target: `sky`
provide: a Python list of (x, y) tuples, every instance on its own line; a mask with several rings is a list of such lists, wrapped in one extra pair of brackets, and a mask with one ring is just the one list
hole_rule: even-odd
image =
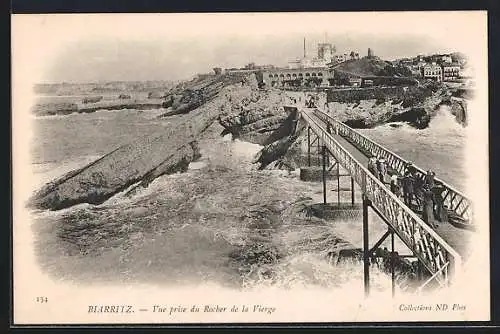
[(38, 82), (76, 82), (166, 80), (179, 80), (186, 79), (197, 73), (210, 72), (213, 67), (240, 67), (250, 62), (283, 66), (290, 60), (303, 56), (303, 37), (309, 56), (316, 55), (316, 44), (325, 41), (335, 45), (338, 51), (358, 51), (362, 57), (370, 47), (377, 56), (387, 60), (416, 55), (458, 51), (465, 52), (477, 35), (482, 33), (481, 24), (469, 25), (487, 17), (483, 12), (399, 12), (385, 13), (368, 12), (358, 13), (188, 14), (89, 14), (13, 15), (13, 66), (17, 63)]

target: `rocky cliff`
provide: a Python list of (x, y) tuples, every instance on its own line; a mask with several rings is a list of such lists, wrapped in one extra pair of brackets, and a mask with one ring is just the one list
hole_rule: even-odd
[(354, 128), (371, 128), (389, 122), (405, 122), (414, 127), (420, 129), (426, 128), (439, 106), (449, 100), (449, 92), (446, 87), (432, 83), (425, 83), (419, 86), (409, 87), (395, 91), (390, 90), (386, 96), (383, 91), (373, 94), (377, 98), (365, 99), (357, 99), (350, 94), (348, 102), (341, 94), (335, 95), (337, 99), (330, 98), (328, 104), (329, 110), (341, 121)]
[(120, 147), (81, 169), (73, 171), (46, 185), (33, 196), (30, 202), (31, 207), (42, 209), (58, 210), (82, 203), (101, 204), (115, 194), (124, 190), (133, 185), (140, 186), (145, 186), (155, 178), (164, 174), (169, 174), (186, 170), (190, 162), (200, 157), (197, 146), (196, 139), (216, 118), (209, 115), (197, 115), (191, 119), (187, 120), (168, 133), (158, 137), (145, 136), (132, 143), (124, 145)]
[[(144, 136), (131, 143), (125, 144), (95, 161), (80, 169), (72, 171), (46, 185), (32, 196), (29, 204), (31, 208), (58, 210), (82, 203), (101, 204), (115, 194), (130, 188), (129, 192), (133, 192), (135, 188), (148, 185), (154, 179), (162, 175), (185, 171), (190, 163), (200, 157), (197, 141), (216, 120), (224, 106), (225, 99), (219, 99), (210, 101), (205, 100), (203, 105), (185, 115), (166, 129), (165, 135), (157, 136)], [(230, 96), (235, 99), (240, 96), (249, 95), (253, 88), (248, 84), (241, 84), (237, 87), (219, 87), (218, 93)], [(222, 78), (222, 81), (234, 82), (235, 78)]]
[(224, 105), (218, 120), (221, 125), (225, 128), (225, 133), (231, 133), (233, 138), (237, 138), (257, 144), (266, 145), (275, 141), (286, 135), (280, 132), (286, 131), (283, 125), (289, 117), (291, 111), (286, 111), (283, 106), (289, 101), (284, 92), (276, 90), (266, 90), (262, 91), (254, 90), (249, 96), (239, 100), (229, 99)]

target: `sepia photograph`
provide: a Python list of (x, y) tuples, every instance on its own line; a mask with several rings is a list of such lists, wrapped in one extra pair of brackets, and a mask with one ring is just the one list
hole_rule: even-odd
[(15, 325), (62, 324), (139, 324), (310, 323), (413, 321), (490, 321), (487, 15), (485, 11), (432, 11), (428, 12), (364, 12), (116, 14), (13, 14), (12, 19), (13, 318)]

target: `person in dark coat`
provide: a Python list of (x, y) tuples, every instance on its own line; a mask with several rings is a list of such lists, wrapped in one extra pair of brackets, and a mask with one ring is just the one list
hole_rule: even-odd
[(414, 187), (415, 179), (413, 174), (410, 169), (407, 169), (402, 179), (403, 198), (406, 205), (411, 208), (415, 196), (414, 193)]
[(374, 176), (378, 177), (378, 173), (377, 162), (376, 158), (373, 155), (369, 160), (368, 165), (368, 169)]
[(410, 161), (409, 160), (406, 164), (406, 171), (407, 171), (412, 174), (415, 175), (416, 173), (416, 169), (412, 162)]
[(327, 123), (327, 128), (326, 129), (328, 134), (332, 134), (330, 122)]
[(431, 189), (433, 193), (434, 209), (434, 215), (435, 219), (441, 222), (447, 222), (448, 220), (446, 207), (445, 209), (444, 205), (444, 200), (442, 196), (442, 194), (445, 189), (441, 182), (435, 182), (435, 186)]
[(424, 184), (428, 185), (428, 186), (431, 190), (434, 186), (435, 182), (434, 177), (435, 177), (435, 173), (431, 170), (428, 170), (427, 173), (424, 178)]
[(397, 174), (397, 173), (393, 172), (391, 177), (390, 186), (391, 192), (392, 192), (398, 197), (400, 197), (400, 189), (399, 178)]
[(433, 228), (436, 228), (437, 226), (434, 221), (434, 210), (433, 193), (429, 187), (427, 186), (429, 185), (424, 184), (422, 188), (423, 202), (423, 208), (422, 213), (423, 219), (425, 223)]
[(379, 180), (383, 183), (385, 183), (385, 176), (387, 172), (387, 166), (386, 162), (384, 158), (380, 158), (377, 160), (378, 164), (378, 170), (379, 174), (378, 176)]

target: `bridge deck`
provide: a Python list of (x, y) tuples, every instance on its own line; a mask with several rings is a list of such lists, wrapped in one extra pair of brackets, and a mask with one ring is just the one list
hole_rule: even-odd
[[(435, 230), (437, 234), (441, 237), (454, 249), (465, 259), (469, 253), (468, 248), (470, 238), (474, 232), (460, 228), (458, 228), (449, 223), (443, 223), (437, 222), (438, 226)], [(354, 145), (341, 136), (334, 133), (333, 132), (332, 137), (354, 157), (359, 162), (367, 167), (369, 158), (360, 150)], [(314, 116), (310, 113), (319, 124), (325, 124), (322, 120)]]

